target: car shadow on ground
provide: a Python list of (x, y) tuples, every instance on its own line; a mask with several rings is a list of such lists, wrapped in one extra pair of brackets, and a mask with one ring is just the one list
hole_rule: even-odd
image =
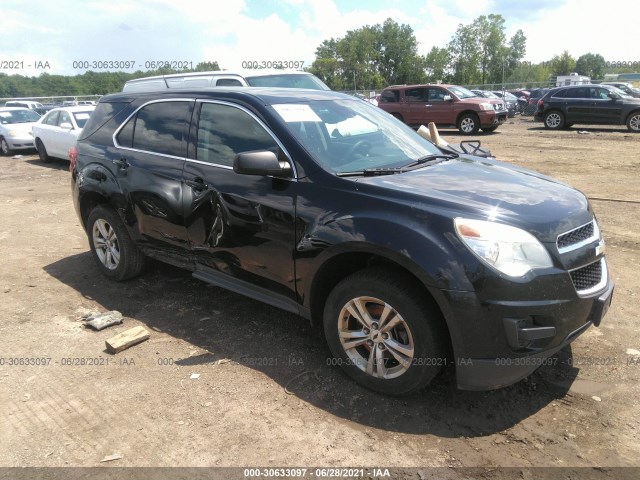
[(557, 130), (548, 129), (541, 123), (536, 126), (530, 127), (526, 130), (533, 131), (546, 131), (550, 133), (558, 132), (579, 133), (577, 132), (600, 133), (620, 133), (632, 135), (636, 134), (623, 126), (617, 128), (613, 127), (587, 127), (579, 125), (573, 125), (570, 127)]
[[(554, 366), (543, 366), (528, 379), (510, 387), (484, 392), (461, 391), (456, 388), (453, 367), (448, 367), (428, 388), (416, 395), (398, 398), (383, 396), (361, 388), (334, 366), (319, 328), (313, 327), (302, 318), (225, 290), (193, 279), (188, 271), (151, 261), (140, 277), (121, 283), (110, 281), (100, 273), (90, 253), (86, 252), (59, 260), (44, 267), (49, 275), (76, 290), (86, 298), (101, 305), (103, 311), (118, 310), (126, 317), (142, 322), (151, 330), (178, 338), (213, 353), (184, 358), (175, 362), (187, 369), (194, 365), (205, 366), (221, 360), (236, 362), (262, 372), (287, 391), (314, 406), (344, 419), (383, 430), (415, 434), (429, 434), (445, 437), (478, 437), (505, 430), (566, 395), (577, 370), (568, 366), (571, 362), (559, 362)], [(569, 349), (562, 352), (565, 358), (571, 354)]]
[(61, 159), (50, 157), (50, 161), (46, 163), (42, 162), (38, 157), (26, 160), (26, 162), (35, 166), (43, 167), (58, 170), (69, 170), (69, 161)]

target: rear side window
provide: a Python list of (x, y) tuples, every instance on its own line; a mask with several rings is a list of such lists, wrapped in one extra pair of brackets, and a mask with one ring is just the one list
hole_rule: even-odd
[(414, 88), (405, 90), (405, 97), (408, 102), (422, 102), (426, 101), (426, 88)]
[(397, 90), (385, 90), (387, 91), (383, 91), (380, 97), (380, 101), (384, 103), (395, 103), (399, 102), (399, 91)]
[(589, 87), (581, 87), (579, 88), (566, 89), (566, 98), (577, 99), (591, 99), (590, 91)]
[(197, 133), (197, 148), (196, 152), (197, 160), (219, 165), (231, 167), (235, 157), (238, 153), (259, 150), (269, 150), (278, 153), (278, 144), (257, 120), (243, 110), (232, 106), (210, 103), (202, 103)]
[(88, 138), (96, 132), (112, 118), (124, 109), (129, 104), (125, 102), (119, 102), (115, 103), (109, 102), (100, 102), (95, 109), (84, 127), (79, 137), (79, 141)]
[(143, 151), (181, 157), (185, 157), (185, 139), (191, 108), (191, 102), (183, 101), (169, 101), (149, 104), (141, 108), (122, 128), (118, 134), (117, 141), (120, 146), (132, 148)]
[(49, 125), (55, 126), (58, 123), (59, 111), (53, 111), (55, 112), (51, 112), (44, 118), (43, 123)]
[(220, 79), (216, 81), (216, 86), (243, 86), (241, 82), (239, 80), (235, 79)]

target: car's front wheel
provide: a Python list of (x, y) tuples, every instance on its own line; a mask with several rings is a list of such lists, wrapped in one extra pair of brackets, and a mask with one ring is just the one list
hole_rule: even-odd
[(4, 137), (0, 137), (0, 152), (5, 156), (9, 156), (13, 153), (8, 143)]
[(469, 113), (462, 115), (458, 121), (458, 127), (459, 131), (463, 134), (473, 134), (477, 133), (480, 127), (480, 122), (478, 116), (472, 113)]
[(382, 268), (370, 268), (353, 274), (343, 280), (333, 289), (326, 302), (323, 321), (325, 335), (336, 364), (341, 366), (348, 375), (365, 387), (381, 393), (393, 395), (404, 395), (424, 388), (447, 363), (443, 327), (443, 319), (436, 305), (425, 299), (425, 293), (399, 274)]
[(544, 116), (544, 126), (549, 129), (563, 129), (565, 122), (564, 116), (560, 111), (553, 111), (547, 112)]
[(134, 277), (139, 274), (143, 267), (144, 261), (144, 256), (131, 239), (124, 224), (116, 212), (108, 206), (99, 205), (88, 216), (87, 229), (91, 251), (98, 266), (104, 275), (115, 280), (119, 281)]
[(630, 131), (636, 132), (640, 132), (640, 112), (632, 112), (634, 113), (630, 114), (627, 120), (627, 126)]

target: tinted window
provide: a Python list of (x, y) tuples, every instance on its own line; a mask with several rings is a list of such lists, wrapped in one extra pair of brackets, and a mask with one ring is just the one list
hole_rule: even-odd
[(444, 101), (444, 96), (448, 93), (444, 90), (439, 88), (431, 88), (429, 89), (428, 98), (429, 102), (440, 102)]
[(220, 79), (216, 81), (216, 86), (243, 86), (241, 82), (239, 80), (235, 79)]
[(591, 98), (590, 95), (590, 91), (589, 87), (579, 87), (581, 88), (577, 88), (567, 89), (567, 91), (566, 98), (579, 99), (587, 99)]
[(196, 155), (198, 160), (226, 166), (232, 166), (236, 154), (247, 151), (264, 150), (278, 151), (278, 145), (268, 132), (251, 116), (243, 110), (232, 106), (209, 103), (202, 104), (197, 134), (197, 150)]
[(133, 134), (135, 122), (135, 116), (130, 119), (120, 131), (116, 137), (118, 145), (131, 148), (133, 145)]
[(137, 113), (133, 133), (133, 141), (132, 146), (136, 149), (168, 155), (179, 156), (185, 156), (185, 146), (184, 137), (186, 130), (190, 108), (190, 102), (160, 102), (150, 104), (144, 107)]
[(399, 101), (399, 91), (397, 90), (386, 90), (384, 91), (383, 91), (380, 97), (380, 101), (384, 103), (395, 103)]
[(408, 102), (422, 102), (426, 101), (426, 88), (413, 88), (405, 90), (405, 97)]
[(127, 103), (120, 103), (100, 102), (94, 111), (83, 129), (79, 139), (80, 140), (90, 137), (111, 119), (123, 110), (127, 105)]
[(273, 75), (246, 77), (246, 81), (250, 86), (263, 87), (302, 88), (320, 90), (330, 90), (321, 80), (314, 76), (305, 74), (273, 74)]
[(48, 114), (47, 114), (43, 121), (44, 124), (51, 125), (55, 126), (58, 123), (59, 111), (55, 111)]

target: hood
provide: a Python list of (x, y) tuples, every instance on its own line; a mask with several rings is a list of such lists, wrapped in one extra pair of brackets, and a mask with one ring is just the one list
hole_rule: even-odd
[(6, 131), (13, 131), (17, 132), (23, 136), (27, 134), (32, 134), (32, 126), (38, 122), (27, 122), (25, 123), (2, 124)]
[(434, 213), (450, 217), (467, 216), (513, 225), (528, 231), (544, 242), (555, 242), (557, 235), (589, 222), (593, 218), (588, 201), (584, 194), (558, 181), (529, 170), (493, 160), (474, 157), (462, 157), (400, 174), (374, 177), (361, 177), (356, 183), (357, 189), (375, 195), (383, 194), (377, 189), (384, 188), (386, 197), (391, 189), (399, 201), (428, 210)]

